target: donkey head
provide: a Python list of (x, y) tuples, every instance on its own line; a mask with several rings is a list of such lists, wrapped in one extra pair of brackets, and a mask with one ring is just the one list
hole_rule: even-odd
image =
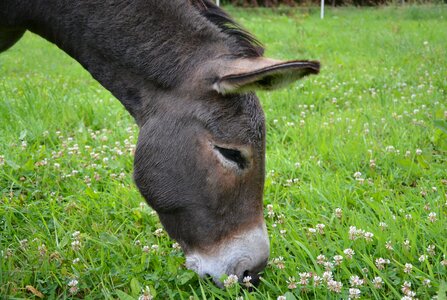
[(264, 114), (258, 99), (252, 91), (257, 89), (270, 90), (284, 85), (305, 76), (319, 71), (319, 62), (299, 61), (281, 62), (259, 57), (255, 58), (222, 58), (204, 62), (178, 90), (158, 95), (151, 94), (152, 100), (157, 102), (150, 115), (141, 127), (135, 158), (135, 181), (142, 194), (158, 213), (161, 221), (170, 236), (179, 242), (185, 253), (187, 267), (195, 271), (201, 276), (209, 275), (221, 286), (219, 279), (223, 274), (236, 274), (241, 281), (244, 276), (251, 276), (255, 285), (259, 280), (258, 274), (266, 266), (269, 254), (269, 241), (264, 220), (262, 203), (264, 182), (265, 140), (265, 129)]
[(2, 48), (7, 49), (27, 28), (55, 43), (82, 64), (94, 77), (117, 97), (135, 118), (140, 128), (139, 139), (135, 155), (135, 181), (142, 194), (159, 215), (161, 221), (170, 236), (179, 242), (185, 252), (187, 266), (202, 276), (208, 274), (220, 285), (219, 278), (224, 274), (235, 274), (241, 279), (250, 275), (254, 284), (259, 280), (258, 273), (265, 267), (269, 254), (269, 241), (263, 216), (262, 202), (264, 181), (265, 139), (265, 126), (263, 110), (253, 90), (272, 90), (320, 70), (318, 62), (300, 61), (281, 62), (263, 58), (263, 51), (255, 39), (209, 0), (135, 0), (131, 1), (54, 1), (54, 6), (42, 0), (31, 5), (26, 1), (12, 1), (0, 2), (7, 29)]

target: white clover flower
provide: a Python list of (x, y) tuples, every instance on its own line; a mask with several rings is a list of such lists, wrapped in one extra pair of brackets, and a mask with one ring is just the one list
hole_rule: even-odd
[(232, 274), (228, 276), (224, 281), (224, 285), (226, 288), (231, 287), (238, 283), (238, 279), (237, 275)]
[(291, 179), (287, 179), (286, 182), (286, 186), (292, 186), (290, 185), (295, 184), (299, 182), (299, 179), (297, 178), (293, 178)]
[(349, 280), (350, 281), (350, 285), (354, 287), (357, 286), (362, 286), (364, 282), (364, 280), (359, 278), (360, 277), (356, 275), (352, 275)]
[(139, 296), (138, 300), (152, 300), (153, 298), (153, 297), (151, 293), (150, 289), (147, 285), (142, 291), (142, 295)]
[(12, 249), (8, 248), (4, 251), (2, 250), (1, 252), (2, 256), (6, 259), (8, 259), (14, 255), (12, 254), (14, 254)]
[(404, 282), (402, 286), (402, 289), (401, 289), (404, 294), (407, 294), (408, 291), (411, 290), (411, 282), (405, 281)]
[(311, 274), (307, 272), (302, 272), (304, 273), (299, 273), (300, 279), (300, 280), (299, 284), (302, 285), (307, 285), (309, 282), (309, 278), (313, 277), (312, 276)]
[(324, 261), (323, 266), (324, 266), (326, 271), (330, 271), (334, 268), (334, 264), (331, 262), (327, 262), (329, 261), (325, 262)]
[(317, 287), (318, 286), (322, 284), (323, 280), (323, 278), (317, 275), (314, 275), (313, 278), (313, 286)]
[(72, 233), (72, 238), (75, 240), (79, 240), (80, 236), (80, 231), (76, 231)]
[(343, 260), (343, 257), (340, 255), (335, 255), (333, 259), (334, 260), (334, 264), (337, 266), (341, 264)]
[(356, 226), (350, 226), (349, 231), (349, 239), (353, 240), (357, 240), (360, 237), (364, 236), (365, 232), (363, 229), (357, 229)]
[(317, 256), (317, 264), (324, 264), (326, 261), (326, 257), (322, 254), (321, 254)]
[(444, 259), (440, 262), (441, 266), (446, 267), (447, 267), (447, 260), (444, 255)]
[(424, 279), (422, 283), (423, 283), (423, 285), (427, 287), (431, 287), (431, 280), (429, 279)]
[(409, 240), (405, 240), (403, 243), (403, 245), (407, 250), (411, 248), (410, 243), (410, 241)]
[(432, 256), (434, 256), (436, 253), (435, 249), (435, 245), (429, 245), (427, 248), (427, 252)]
[(285, 220), (286, 220), (286, 216), (283, 214), (279, 214), (277, 218), (278, 218), (278, 223), (280, 224), (284, 224)]
[(350, 248), (348, 248), (343, 251), (347, 259), (352, 259), (352, 258), (355, 253), (355, 251)]
[(382, 231), (386, 229), (387, 229), (388, 225), (384, 222), (380, 222), (379, 225), (379, 226)]
[(20, 249), (21, 247), (24, 251), (25, 250), (28, 248), (28, 240), (26, 239), (21, 240), (19, 241), (20, 245)]
[(281, 256), (278, 257), (273, 259), (272, 262), (278, 269), (284, 269), (285, 267), (284, 260), (285, 259)]
[(323, 280), (326, 282), (332, 281), (333, 277), (332, 272), (330, 271), (325, 271), (322, 276)]
[(372, 241), (374, 234), (370, 232), (365, 232), (364, 235), (365, 240), (369, 242), (370, 241)]
[(349, 291), (349, 298), (347, 299), (359, 299), (360, 297), (361, 291), (359, 289), (355, 288), (350, 288)]
[(422, 150), (420, 149), (416, 149), (416, 153), (417, 155), (421, 155), (422, 154)]
[(390, 251), (394, 250), (392, 245), (391, 241), (387, 241), (385, 245), (385, 248)]
[(318, 231), (314, 228), (308, 228), (309, 233), (314, 234)]
[(342, 218), (343, 213), (341, 208), (336, 208), (335, 211), (335, 216), (340, 219), (341, 218)]
[(336, 293), (340, 293), (343, 285), (342, 283), (334, 280), (331, 280), (327, 282), (327, 286), (328, 290)]
[(159, 228), (155, 230), (154, 233), (155, 236), (160, 237), (164, 235), (163, 229), (161, 228)]
[(418, 262), (423, 262), (427, 259), (427, 255), (421, 255), (418, 260), (420, 261)]
[(269, 218), (273, 218), (275, 214), (273, 210), (273, 206), (272, 204), (268, 204), (266, 207), (268, 211), (267, 214)]
[(78, 290), (78, 281), (75, 279), (71, 280), (68, 284), (69, 288), (70, 287), (69, 291), (71, 294), (75, 294)]
[(245, 276), (242, 281), (243, 281), (244, 285), (247, 287), (251, 287), (254, 285), (251, 283), (252, 277), (250, 276)]
[(282, 295), (280, 296), (279, 297), (278, 295), (277, 300), (286, 300), (286, 296)]
[(146, 253), (148, 253), (150, 251), (150, 247), (146, 245), (142, 247), (142, 251)]
[(376, 266), (379, 270), (383, 270), (385, 267), (385, 265), (390, 264), (390, 260), (389, 259), (385, 259), (380, 257), (381, 258), (376, 259), (375, 262)]
[(289, 289), (293, 289), (297, 288), (296, 280), (295, 277), (289, 277), (287, 281), (286, 282), (288, 283), (288, 287)]
[(81, 245), (80, 241), (76, 240), (71, 243), (71, 248), (72, 246), (73, 251), (79, 251), (81, 247)]
[(80, 262), (80, 258), (76, 258), (74, 259), (73, 259), (72, 263), (75, 264), (79, 263)]
[(406, 263), (404, 267), (404, 272), (408, 274), (412, 271), (413, 265), (409, 263)]
[(435, 212), (431, 212), (430, 214), (429, 212), (428, 218), (430, 222), (434, 223), (437, 219), (437, 214)]
[(402, 286), (402, 289), (401, 289), (405, 296), (410, 297), (410, 299), (413, 299), (416, 295), (416, 293), (412, 291), (411, 290), (411, 282), (408, 282), (406, 280)]
[(350, 226), (349, 231), (349, 239), (353, 240), (357, 239), (357, 228), (354, 226)]
[(41, 244), (43, 245), (38, 246), (39, 255), (41, 256), (45, 256), (46, 252), (47, 254), (47, 249), (45, 244)]
[(389, 152), (395, 152), (395, 147), (390, 145), (386, 147), (386, 151)]
[(375, 288), (380, 289), (382, 288), (383, 283), (383, 279), (380, 277), (375, 277), (372, 282), (373, 283)]
[(316, 230), (317, 229), (319, 234), (324, 234), (324, 232), (325, 224), (317, 224), (316, 226)]
[(76, 279), (72, 279), (68, 284), (68, 286), (73, 287), (73, 286), (77, 286), (78, 285), (78, 281)]
[(411, 299), (415, 299), (416, 295), (416, 292), (413, 291), (409, 291), (406, 296), (410, 297)]

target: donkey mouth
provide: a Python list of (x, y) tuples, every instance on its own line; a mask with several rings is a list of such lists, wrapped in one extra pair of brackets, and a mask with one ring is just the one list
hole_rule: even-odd
[(259, 274), (266, 266), (269, 255), (269, 241), (265, 225), (264, 223), (237, 235), (222, 242), (211, 251), (206, 252), (192, 251), (186, 254), (186, 264), (187, 268), (192, 270), (202, 277), (211, 277), (217, 286), (224, 288), (224, 282), (220, 279), (225, 275), (232, 276), (232, 279), (248, 286), (256, 286), (260, 282)]

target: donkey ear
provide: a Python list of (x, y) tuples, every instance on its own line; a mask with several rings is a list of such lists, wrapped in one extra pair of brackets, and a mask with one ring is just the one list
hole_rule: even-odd
[(237, 93), (258, 90), (271, 90), (283, 87), (307, 75), (319, 73), (320, 65), (319, 61), (277, 61), (263, 58), (252, 60), (244, 60), (236, 62), (226, 70), (224, 75), (220, 76), (213, 85), (213, 89), (222, 94)]

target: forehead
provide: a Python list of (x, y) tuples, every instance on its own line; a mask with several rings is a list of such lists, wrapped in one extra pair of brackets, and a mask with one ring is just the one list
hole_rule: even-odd
[(264, 137), (265, 126), (264, 113), (258, 98), (254, 93), (246, 93), (247, 94), (224, 95), (218, 95), (210, 102), (211, 106), (205, 125), (206, 129), (217, 139), (224, 141), (255, 144), (263, 141)]

